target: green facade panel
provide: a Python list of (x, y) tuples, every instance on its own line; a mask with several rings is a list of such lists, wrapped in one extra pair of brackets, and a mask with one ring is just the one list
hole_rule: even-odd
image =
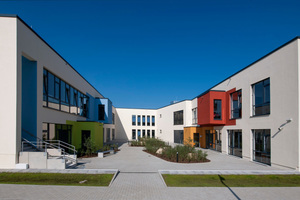
[(72, 125), (72, 145), (74, 145), (75, 146), (77, 150), (81, 148), (82, 148), (84, 138), (83, 138), (85, 133), (89, 133), (90, 137), (97, 147), (97, 149), (99, 149), (103, 147), (103, 124), (101, 123), (95, 122), (79, 121), (81, 122), (71, 121), (67, 120), (65, 124)]

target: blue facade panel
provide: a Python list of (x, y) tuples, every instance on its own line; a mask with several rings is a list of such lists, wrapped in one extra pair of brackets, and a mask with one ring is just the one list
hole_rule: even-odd
[(32, 141), (36, 140), (37, 132), (37, 77), (37, 64), (35, 61), (31, 61), (27, 59), (24, 57), (22, 57), (22, 112), (21, 110), (22, 114), (21, 113), (22, 119), (22, 137), (30, 141)]
[[(106, 124), (112, 124), (112, 103), (109, 99), (105, 98), (95, 98), (88, 94), (85, 95), (89, 96), (89, 108), (88, 121), (95, 121), (100, 122)], [(98, 105), (104, 105), (105, 116), (105, 120), (99, 120), (98, 117), (99, 113)]]

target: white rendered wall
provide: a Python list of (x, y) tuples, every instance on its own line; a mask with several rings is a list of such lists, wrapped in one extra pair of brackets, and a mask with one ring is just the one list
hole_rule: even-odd
[[(271, 129), (271, 165), (277, 165), (299, 169), (299, 88), (298, 44), (298, 39), (278, 50), (237, 74), (216, 86), (211, 90), (223, 90), (227, 91), (233, 88), (237, 90), (242, 89), (242, 118), (236, 120), (236, 126), (214, 127), (222, 130), (222, 152), (228, 152), (228, 135), (227, 130), (234, 129), (242, 129), (243, 158), (252, 160), (253, 148), (252, 139), (252, 129)], [(252, 89), (251, 85), (267, 78), (270, 78), (270, 115), (258, 116), (252, 117)], [(292, 122), (285, 125), (282, 131), (278, 132), (278, 128), (292, 117)]]
[[(157, 127), (157, 123), (158, 119), (157, 120), (156, 110), (146, 109), (140, 109), (120, 108), (116, 108), (116, 119), (117, 139), (130, 140), (132, 140), (132, 129), (136, 130), (136, 138), (137, 136), (137, 130), (145, 130), (147, 136), (147, 130), (150, 130), (150, 134), (152, 134), (152, 130), (155, 130), (155, 137), (159, 136), (159, 134), (156, 127)], [(132, 125), (132, 115), (136, 115), (136, 125)], [(137, 116), (140, 115), (141, 117), (141, 124), (139, 127), (137, 124)], [(145, 126), (142, 126), (142, 116), (146, 116), (146, 121)], [(147, 126), (147, 116), (150, 116), (150, 126)], [(152, 126), (152, 116), (155, 116), (155, 126)]]
[[(158, 109), (157, 112), (157, 126), (158, 132), (157, 137), (165, 141), (172, 143), (174, 143), (174, 130), (183, 130), (185, 126), (189, 126), (192, 125), (192, 101), (188, 100), (186, 100)], [(183, 121), (184, 121), (183, 125), (174, 125), (174, 112), (179, 111), (183, 109), (183, 117), (184, 115)]]
[(16, 38), (17, 20), (14, 18), (4, 18), (0, 17), (0, 89), (1, 95), (0, 102), (1, 106), (0, 119), (0, 168), (14, 168), (17, 161), (18, 152), (17, 151), (17, 138), (21, 133), (20, 127), (21, 121), (20, 102), (17, 101), (21, 93), (21, 80), (18, 80), (20, 73), (19, 66), (17, 66), (17, 49)]

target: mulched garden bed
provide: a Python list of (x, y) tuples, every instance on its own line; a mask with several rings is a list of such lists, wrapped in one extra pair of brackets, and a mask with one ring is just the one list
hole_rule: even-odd
[[(146, 150), (142, 150), (145, 152), (157, 157), (166, 161), (173, 162), (177, 163), (176, 159), (174, 160), (169, 159), (164, 157), (160, 154), (155, 154), (151, 153)], [(211, 162), (209, 161), (211, 160), (207, 159), (204, 161), (180, 161), (179, 159), (178, 163), (202, 163)]]

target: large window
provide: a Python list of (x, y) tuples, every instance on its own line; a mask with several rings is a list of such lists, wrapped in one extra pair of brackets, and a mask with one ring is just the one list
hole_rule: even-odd
[(231, 156), (232, 155), (239, 157), (242, 157), (242, 131), (240, 130), (228, 130), (228, 152)]
[(252, 85), (253, 103), (253, 116), (256, 116), (270, 114), (270, 80), (269, 78)]
[(222, 101), (220, 100), (215, 99), (214, 102), (214, 120), (222, 120)]
[(193, 108), (195, 109), (192, 109), (192, 122), (193, 124), (197, 124), (198, 120), (197, 122), (197, 108)]
[(259, 162), (267, 164), (271, 164), (271, 144), (270, 129), (255, 129), (257, 130), (252, 130), (253, 134), (253, 160)]
[(174, 143), (184, 144), (183, 143), (184, 135), (184, 131), (182, 130), (174, 130)]
[(85, 117), (88, 117), (88, 113), (89, 97), (85, 95), (64, 81), (57, 77), (46, 69), (44, 69), (43, 74), (43, 106), (51, 108), (62, 111), (71, 113)]
[(132, 140), (135, 140), (136, 138), (136, 130), (134, 129), (132, 129)]
[(240, 90), (232, 93), (231, 94), (231, 119), (235, 119), (243, 117), (242, 116), (242, 91)]
[(141, 124), (141, 117), (142, 116), (138, 115), (137, 120), (137, 125), (140, 126)]
[(147, 126), (150, 126), (150, 116), (147, 116)]
[(144, 114), (142, 117), (142, 126), (145, 126), (145, 119), (146, 121)]
[(152, 126), (155, 126), (155, 116), (152, 116)]
[(136, 115), (132, 115), (132, 125), (134, 125), (135, 127), (136, 123)]
[(174, 125), (183, 125), (183, 110), (178, 111), (174, 112)]
[(103, 105), (99, 104), (98, 107), (98, 120), (102, 120), (101, 121), (105, 120), (105, 105)]

